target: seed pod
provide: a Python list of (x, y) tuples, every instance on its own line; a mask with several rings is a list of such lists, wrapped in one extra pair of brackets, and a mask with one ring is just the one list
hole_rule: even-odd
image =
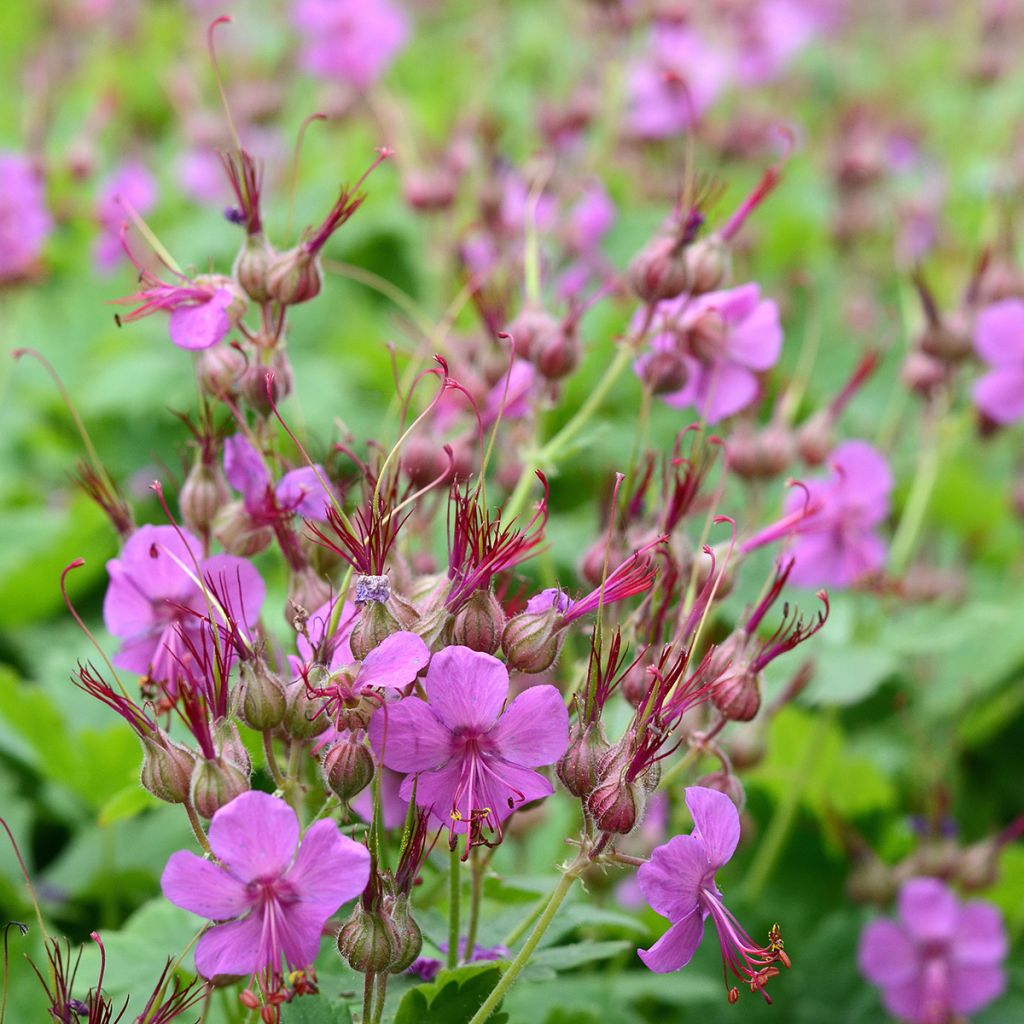
[(233, 345), (219, 344), (199, 352), (196, 362), (196, 372), (199, 388), (205, 394), (217, 399), (233, 397), (237, 394), (241, 379), (248, 365), (248, 361), (244, 353)]
[(690, 280), (690, 291), (693, 296), (702, 295), (727, 286), (731, 277), (731, 259), (729, 247), (718, 235), (710, 235), (696, 241), (686, 249), (686, 262)]
[(277, 255), (261, 231), (251, 235), (247, 235), (236, 258), (233, 270), (234, 276), (240, 286), (252, 300), (261, 303), (269, 301), (271, 297), (268, 286), (268, 276), (270, 268)]
[(261, 732), (275, 728), (283, 721), (287, 703), (285, 684), (278, 674), (272, 673), (261, 656), (241, 664), (240, 672), (239, 715), (248, 727)]
[(646, 806), (646, 793), (643, 785), (636, 782), (628, 783), (620, 772), (616, 772), (597, 785), (587, 798), (587, 807), (595, 822), (601, 831), (619, 834), (629, 834), (641, 823)]
[(394, 924), (389, 916), (377, 911), (367, 911), (358, 903), (352, 914), (339, 931), (337, 942), (339, 952), (354, 970), (361, 973), (381, 973), (389, 970), (396, 961), (403, 944)]
[(556, 772), (561, 782), (572, 795), (581, 798), (587, 797), (595, 788), (599, 779), (599, 769), (610, 749), (601, 722), (581, 727), (578, 723), (570, 735), (570, 741), (565, 753), (556, 765)]
[(213, 760), (202, 758), (197, 760), (191, 776), (190, 792), (191, 802), (199, 815), (206, 819), (210, 819), (221, 808), (250, 788), (248, 775), (244, 773), (231, 761), (221, 756)]
[(323, 706), (323, 701), (318, 698), (310, 700), (304, 680), (300, 678), (287, 687), (287, 699), (285, 715), (281, 726), (289, 738), (301, 741), (312, 739), (325, 731), (330, 724), (328, 716), (319, 712)]
[(330, 747), (323, 757), (321, 764), (322, 775), (326, 784), (345, 804), (370, 784), (375, 771), (373, 759), (365, 744), (346, 739)]
[(690, 290), (690, 272), (682, 243), (674, 236), (658, 236), (651, 240), (634, 258), (629, 267), (628, 276), (631, 287), (641, 301), (648, 304), (677, 297)]
[(564, 640), (564, 633), (557, 631), (560, 614), (554, 607), (540, 612), (523, 612), (508, 620), (502, 634), (502, 650), (510, 668), (533, 674), (545, 671), (555, 662)]
[(159, 732), (156, 737), (143, 739), (143, 761), (140, 774), (140, 782), (145, 789), (160, 800), (174, 804), (184, 803), (188, 798), (191, 777), (197, 756), (187, 748)]
[(399, 943), (395, 958), (390, 968), (390, 973), (396, 974), (406, 970), (420, 954), (423, 944), (422, 931), (411, 915), (408, 897), (403, 894), (396, 897), (390, 908), (391, 920), (399, 939)]
[(200, 535), (208, 533), (215, 518), (219, 512), (230, 500), (230, 491), (220, 466), (216, 464), (209, 465), (198, 459), (190, 471), (182, 487), (179, 498), (179, 506), (187, 527)]
[(456, 614), (452, 628), (452, 638), (455, 644), (467, 647), (473, 650), (493, 655), (499, 649), (506, 618), (500, 603), (490, 589), (479, 589), (472, 594), (463, 608)]
[(368, 601), (361, 606), (359, 613), (354, 622), (349, 641), (351, 650), (354, 658), (361, 661), (386, 638), (400, 629), (400, 624), (385, 604), (377, 601)]
[(299, 304), (310, 300), (318, 295), (322, 286), (322, 274), (318, 255), (311, 253), (303, 244), (271, 258), (266, 274), (266, 288), (270, 297), (285, 305)]
[[(263, 416), (270, 415), (272, 406), (281, 402), (292, 392), (294, 380), (294, 374), (284, 344), (279, 344), (273, 351), (267, 364), (255, 361), (251, 362), (242, 377), (240, 384), (240, 393), (249, 405)], [(272, 374), (270, 378), (270, 392), (268, 396), (268, 374)]]
[(264, 550), (272, 542), (274, 535), (272, 529), (255, 521), (246, 509), (242, 501), (238, 500), (225, 504), (212, 522), (212, 533), (229, 554), (239, 557), (248, 558)]

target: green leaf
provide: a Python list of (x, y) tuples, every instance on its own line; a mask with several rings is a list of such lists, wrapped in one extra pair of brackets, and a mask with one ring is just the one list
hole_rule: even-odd
[(134, 784), (121, 789), (104, 804), (99, 813), (98, 822), (99, 826), (106, 826), (118, 821), (133, 818), (144, 811), (157, 806), (158, 801), (139, 784)]
[(636, 947), (633, 943), (623, 940), (600, 942), (583, 942), (547, 948), (536, 952), (531, 959), (531, 966), (547, 967), (556, 970), (568, 970), (589, 963), (609, 959)]
[(352, 1016), (348, 1006), (338, 1003), (332, 1003), (323, 994), (312, 996), (304, 996), (294, 1000), (283, 1007), (281, 1017), (282, 1024), (351, 1024)]
[[(493, 962), (466, 965), (451, 971), (442, 971), (434, 982), (418, 986), (408, 991), (401, 1001), (393, 1019), (393, 1024), (467, 1024), (497, 984), (501, 974), (500, 968)], [(507, 1013), (497, 1012), (489, 1018), (488, 1024), (505, 1024), (509, 1019)]]

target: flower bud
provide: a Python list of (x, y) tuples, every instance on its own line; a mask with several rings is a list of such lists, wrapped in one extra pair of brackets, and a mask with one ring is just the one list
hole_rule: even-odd
[(835, 435), (833, 418), (827, 409), (822, 409), (810, 416), (798, 429), (796, 435), (797, 450), (802, 460), (809, 466), (817, 466), (822, 464), (835, 446)]
[[(269, 365), (258, 362), (251, 362), (240, 381), (240, 393), (249, 405), (263, 416), (269, 415), (272, 410), (272, 405), (276, 405), (286, 398), (292, 391), (294, 380), (291, 364), (284, 346), (280, 345), (271, 352)], [(272, 374), (270, 386), (270, 394), (268, 395), (268, 373)]]
[(345, 739), (329, 748), (322, 758), (321, 769), (325, 784), (346, 804), (370, 784), (375, 771), (373, 759), (365, 744), (349, 739)]
[(690, 281), (689, 290), (693, 296), (702, 295), (726, 286), (731, 278), (731, 258), (728, 246), (718, 235), (711, 235), (693, 242), (685, 251), (685, 260)]
[(888, 904), (895, 896), (899, 888), (899, 881), (895, 871), (873, 853), (861, 860), (848, 876), (846, 885), (848, 896), (853, 902), (883, 905)]
[(282, 728), (289, 738), (302, 741), (314, 738), (324, 732), (330, 724), (327, 714), (320, 713), (324, 702), (318, 698), (310, 699), (304, 680), (300, 678), (288, 685), (286, 693), (286, 709), (282, 724)]
[(577, 798), (585, 798), (593, 791), (598, 782), (600, 766), (607, 756), (610, 749), (601, 724), (598, 722), (582, 727), (577, 723), (570, 735), (569, 745), (556, 767), (558, 777), (568, 791)]
[(240, 349), (232, 345), (219, 344), (203, 350), (197, 354), (196, 367), (197, 382), (201, 391), (205, 394), (217, 399), (235, 396), (248, 363), (246, 356)]
[(389, 973), (397, 974), (405, 971), (419, 955), (422, 949), (423, 941), (421, 929), (411, 915), (408, 897), (404, 895), (398, 895), (390, 909), (391, 920), (400, 941)]
[(688, 291), (690, 287), (690, 272), (683, 246), (677, 238), (670, 236), (658, 236), (651, 240), (634, 258), (628, 270), (629, 283), (640, 300), (646, 304), (674, 298)]
[(946, 317), (936, 322), (928, 324), (918, 340), (918, 347), (923, 353), (945, 362), (957, 362), (969, 356), (973, 350), (971, 332), (963, 317)]
[(564, 326), (556, 332), (536, 341), (532, 351), (531, 358), (540, 374), (546, 379), (552, 381), (563, 379), (575, 369), (580, 359), (580, 343), (575, 328), (571, 326)]
[(794, 455), (794, 439), (789, 429), (783, 424), (769, 424), (757, 433), (748, 426), (737, 425), (727, 443), (727, 458), (730, 469), (743, 479), (751, 480), (762, 479), (771, 479), (782, 474), (791, 463)]
[(502, 650), (510, 668), (533, 674), (545, 671), (555, 662), (564, 640), (564, 633), (557, 630), (560, 613), (553, 607), (539, 612), (523, 612), (508, 620), (502, 634)]
[(435, 653), (446, 647), (451, 645), (454, 618), (445, 606), (441, 606), (423, 615), (410, 627), (410, 631), (419, 636), (431, 652)]
[(368, 911), (358, 904), (352, 914), (339, 931), (337, 942), (339, 952), (354, 970), (360, 973), (380, 973), (388, 971), (402, 949), (402, 941), (391, 918), (378, 911)]
[(305, 302), (319, 295), (322, 284), (322, 274), (318, 255), (309, 251), (304, 244), (272, 257), (266, 275), (266, 287), (270, 297), (285, 305), (293, 305)]
[(505, 333), (511, 336), (514, 342), (516, 357), (534, 360), (535, 353), (546, 345), (561, 332), (560, 323), (540, 307), (528, 305), (511, 321), (505, 327)]
[(734, 721), (750, 721), (756, 716), (761, 704), (760, 673), (751, 672), (747, 664), (740, 661), (735, 667), (728, 671), (716, 681), (711, 691), (711, 701), (726, 719)]
[(287, 701), (284, 681), (269, 669), (261, 655), (254, 659), (242, 663), (240, 670), (240, 693), (238, 703), (240, 716), (247, 726), (260, 732), (275, 728), (283, 722)]
[(350, 648), (355, 659), (361, 661), (385, 639), (400, 629), (400, 624), (385, 604), (377, 601), (368, 601), (361, 606), (359, 613), (354, 622), (350, 637)]
[(717, 309), (709, 308), (700, 313), (686, 332), (686, 343), (693, 356), (704, 363), (713, 363), (725, 355), (728, 337), (728, 329), (725, 319)]
[(456, 614), (452, 628), (452, 638), (455, 644), (467, 647), (475, 651), (493, 655), (500, 647), (506, 618), (500, 603), (490, 589), (478, 589), (473, 593), (460, 611)]
[(245, 507), (243, 501), (237, 500), (224, 505), (212, 523), (212, 533), (229, 554), (239, 557), (248, 558), (264, 550), (273, 540), (273, 531), (271, 527), (262, 525), (254, 520)]
[(451, 582), (446, 573), (434, 573), (421, 576), (414, 580), (408, 590), (407, 597), (409, 602), (415, 607), (418, 616), (434, 610), (444, 604), (451, 590)]
[(221, 808), (250, 788), (248, 776), (231, 761), (221, 756), (213, 760), (202, 758), (197, 760), (191, 776), (190, 791), (191, 802), (197, 812), (202, 818), (209, 819)]
[(619, 691), (628, 703), (634, 707), (639, 707), (645, 698), (651, 686), (652, 678), (648, 670), (649, 664), (645, 661), (639, 661), (630, 667), (621, 680), (619, 687)]
[(640, 372), (640, 377), (653, 396), (668, 394), (681, 390), (687, 383), (689, 371), (683, 354), (675, 349), (664, 349), (650, 353), (643, 361)]
[(190, 471), (182, 487), (179, 499), (181, 513), (189, 529), (200, 534), (208, 533), (217, 514), (230, 500), (230, 491), (220, 466), (216, 464), (209, 465), (198, 459)]
[(184, 746), (175, 742), (161, 732), (154, 738), (148, 737), (142, 740), (143, 748), (143, 761), (140, 774), (140, 783), (151, 794), (162, 801), (174, 804), (184, 803), (188, 799), (191, 775), (196, 761), (196, 755)]
[(454, 174), (446, 168), (432, 171), (412, 170), (406, 174), (403, 189), (403, 195), (407, 204), (415, 210), (423, 212), (437, 212), (450, 208), (456, 196), (456, 180)]
[(901, 378), (905, 386), (920, 397), (929, 398), (949, 381), (950, 373), (948, 364), (922, 351), (915, 349), (908, 354), (901, 369)]
[(767, 751), (763, 722), (755, 720), (750, 722), (738, 722), (728, 730), (724, 744), (735, 770), (743, 770), (753, 768), (762, 761)]
[(595, 787), (587, 799), (587, 808), (600, 831), (621, 834), (627, 834), (633, 831), (642, 820), (646, 806), (646, 793), (643, 785), (638, 782), (628, 783), (620, 772), (615, 772)]
[(277, 255), (261, 231), (251, 235), (247, 234), (241, 249), (237, 255), (233, 269), (235, 279), (250, 298), (259, 303), (266, 303), (271, 297), (268, 286), (268, 276), (271, 265)]
[(241, 738), (237, 725), (225, 717), (213, 723), (212, 736), (215, 747), (222, 759), (238, 768), (247, 778), (251, 774), (252, 766), (251, 758)]
[(413, 436), (402, 445), (401, 468), (413, 486), (418, 489), (422, 488), (441, 478), (448, 468), (449, 464), (448, 456), (437, 441), (424, 436)]
[(969, 891), (988, 888), (996, 883), (999, 877), (998, 863), (1001, 846), (996, 840), (989, 839), (972, 844), (961, 851), (956, 861), (956, 877), (964, 888)]

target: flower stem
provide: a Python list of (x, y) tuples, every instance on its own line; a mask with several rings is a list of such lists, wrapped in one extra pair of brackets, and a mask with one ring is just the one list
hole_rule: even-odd
[(372, 1024), (373, 1002), (375, 974), (372, 972), (367, 972), (364, 977), (363, 1007), (361, 1024)]
[(190, 800), (187, 800), (183, 805), (185, 809), (196, 840), (206, 853), (213, 857), (215, 856), (198, 815)]
[(449, 903), (449, 939), (447, 955), (447, 966), (450, 970), (457, 966), (459, 959), (460, 909), (460, 886), (461, 880), (460, 873), (461, 863), (457, 844), (451, 851), (450, 858)]
[(279, 789), (284, 789), (285, 779), (277, 762), (273, 747), (273, 742), (270, 730), (266, 730), (262, 734), (263, 749), (267, 768), (272, 777), (276, 787)]
[(376, 1002), (372, 1024), (380, 1024), (383, 1014), (386, 998), (386, 993), (389, 975), (386, 971), (381, 973), (377, 976), (376, 985)]
[(486, 869), (488, 858), (479, 856), (480, 851), (479, 847), (474, 847), (471, 856), (471, 897), (464, 955), (464, 959), (468, 964), (472, 959), (477, 935), (484, 876)]
[(553, 920), (557, 912), (583, 867), (589, 862), (582, 854), (566, 869), (547, 902), (537, 922), (522, 948), (505, 971), (495, 987), (477, 1012), (470, 1020), (469, 1024), (483, 1024), (488, 1020), (518, 976), (529, 961), (536, 947)]

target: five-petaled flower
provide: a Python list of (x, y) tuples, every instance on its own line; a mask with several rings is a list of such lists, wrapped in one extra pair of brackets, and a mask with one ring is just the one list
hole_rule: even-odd
[(294, 971), (308, 967), (317, 957), (324, 923), (341, 905), (360, 894), (369, 880), (370, 856), (365, 846), (341, 835), (335, 822), (324, 820), (312, 824), (300, 841), (299, 824), (294, 811), (282, 800), (254, 790), (238, 796), (213, 816), (208, 840), (219, 863), (213, 863), (185, 850), (172, 854), (160, 879), (164, 896), (175, 905), (218, 923), (203, 934), (196, 948), (196, 970), (204, 977), (280, 972), (282, 960)]
[(998, 909), (979, 900), (961, 904), (944, 882), (930, 877), (907, 880), (898, 896), (898, 920), (879, 920), (868, 924), (861, 936), (858, 957), (861, 972), (871, 982), (881, 988), (884, 1005), (891, 1013), (913, 1024), (947, 1024), (954, 1016), (974, 1013), (999, 996), (1007, 983), (1002, 964), (1007, 952), (1007, 938)]
[(380, 708), (370, 724), (369, 734), (375, 751), (387, 767), (408, 774), (400, 795), (409, 800), (415, 783), (416, 804), (430, 809), (436, 821), (451, 828), (452, 835), (468, 833), (469, 843), (484, 842), (484, 829), (500, 834), (503, 821), (523, 804), (552, 794), (551, 782), (533, 769), (558, 761), (568, 744), (568, 713), (557, 688), (544, 684), (528, 689), (505, 707), (509, 686), (508, 669), (495, 657), (456, 645), (433, 655), (423, 684), (427, 701), (414, 697)]
[(680, 969), (689, 962), (703, 939), (705, 921), (710, 915), (718, 933), (730, 1002), (735, 1001), (739, 992), (729, 984), (729, 973), (771, 1002), (763, 988), (769, 979), (779, 973), (776, 963), (790, 966), (776, 928), (772, 929), (767, 947), (758, 946), (724, 905), (714, 874), (731, 859), (740, 838), (739, 812), (726, 794), (704, 787), (688, 787), (684, 795), (695, 825), (692, 834), (677, 836), (654, 850), (649, 861), (638, 870), (637, 881), (650, 907), (670, 920), (673, 926), (648, 950), (637, 950), (640, 957), (653, 972), (664, 973)]

